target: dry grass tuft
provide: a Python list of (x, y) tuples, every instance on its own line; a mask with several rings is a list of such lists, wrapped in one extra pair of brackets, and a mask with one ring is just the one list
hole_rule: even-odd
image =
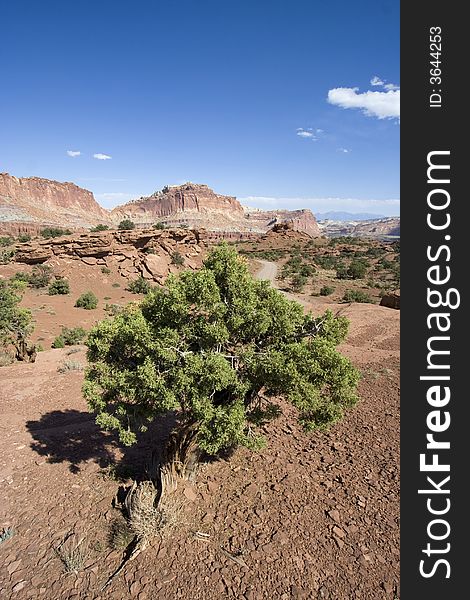
[(77, 536), (71, 532), (64, 539), (55, 550), (55, 553), (62, 562), (66, 573), (76, 573), (84, 568), (86, 562), (90, 556), (90, 550), (84, 536), (77, 540)]

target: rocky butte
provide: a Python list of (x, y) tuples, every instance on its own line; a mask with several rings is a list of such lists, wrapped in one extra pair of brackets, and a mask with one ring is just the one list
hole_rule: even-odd
[(18, 178), (3, 172), (0, 176), (0, 232), (15, 234), (26, 232), (37, 233), (45, 226), (55, 226), (82, 230), (101, 223), (115, 228), (123, 219), (131, 219), (138, 228), (149, 228), (158, 221), (169, 227), (187, 227), (191, 229), (204, 229), (221, 237), (254, 236), (266, 233), (276, 224), (290, 223), (293, 229), (314, 237), (322, 235), (311, 210), (283, 211), (266, 211), (244, 208), (235, 197), (218, 194), (206, 185), (188, 182), (177, 186), (166, 186), (161, 190), (108, 211), (99, 205), (91, 192), (72, 183), (64, 183), (36, 177)]
[(91, 192), (69, 182), (63, 183), (38, 177), (18, 178), (5, 173), (0, 173), (0, 227), (3, 232), (12, 233), (30, 232), (35, 233), (45, 226), (59, 226), (73, 228), (87, 228), (100, 222), (110, 223), (109, 213), (98, 204)]

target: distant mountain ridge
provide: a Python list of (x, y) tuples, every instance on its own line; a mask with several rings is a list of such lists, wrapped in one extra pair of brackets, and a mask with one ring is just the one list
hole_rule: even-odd
[(328, 220), (335, 221), (362, 221), (377, 220), (381, 219), (386, 218), (385, 215), (370, 213), (353, 213), (341, 211), (331, 211), (323, 213), (314, 213), (317, 220), (320, 221)]
[(292, 211), (284, 210), (247, 213), (235, 197), (217, 194), (206, 185), (188, 182), (177, 186), (167, 186), (151, 195), (132, 201), (108, 211), (99, 205), (91, 192), (68, 182), (64, 183), (36, 177), (18, 178), (3, 172), (0, 176), (0, 231), (7, 233), (37, 232), (45, 226), (52, 226), (78, 229), (89, 228), (101, 223), (113, 227), (124, 219), (131, 219), (138, 227), (147, 228), (158, 222), (170, 227), (181, 226), (218, 232), (260, 234), (265, 233), (275, 225), (281, 223), (290, 223), (294, 230), (302, 231), (312, 237), (319, 237), (321, 233), (313, 213), (307, 209)]

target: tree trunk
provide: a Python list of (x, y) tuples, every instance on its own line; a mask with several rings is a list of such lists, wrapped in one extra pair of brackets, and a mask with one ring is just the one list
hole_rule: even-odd
[(190, 422), (178, 426), (173, 430), (167, 442), (161, 462), (154, 471), (156, 476), (157, 484), (161, 489), (160, 497), (177, 490), (178, 480), (193, 480), (202, 454), (197, 443), (198, 423), (194, 422)]
[(16, 350), (16, 360), (21, 361), (35, 362), (37, 353), (36, 346), (34, 345), (28, 348), (28, 346), (25, 340), (21, 339), (15, 344)]

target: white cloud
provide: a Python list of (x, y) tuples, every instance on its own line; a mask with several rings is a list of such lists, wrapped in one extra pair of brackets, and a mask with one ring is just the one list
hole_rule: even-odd
[(378, 119), (393, 118), (399, 119), (400, 115), (400, 90), (390, 90), (386, 92), (370, 91), (359, 93), (359, 88), (336, 88), (329, 90), (327, 101), (331, 104), (338, 106), (345, 109), (354, 108), (361, 109), (364, 114), (368, 116), (377, 117)]
[(100, 153), (96, 153), (92, 156), (96, 159), (101, 160), (108, 160), (112, 158), (111, 156), (104, 154)]
[(314, 139), (315, 137), (315, 136), (312, 131), (302, 129), (298, 129), (297, 132), (297, 136), (304, 138), (310, 138)]
[(303, 208), (307, 208), (311, 210), (315, 213), (320, 212), (326, 212), (335, 210), (339, 211), (356, 212), (368, 212), (390, 216), (397, 216), (400, 212), (400, 199), (366, 199), (344, 198), (310, 198), (288, 197), (268, 197), (251, 196), (239, 199), (243, 206), (258, 208), (264, 210), (278, 210), (287, 209), (294, 210)]
[(350, 150), (349, 150), (345, 148), (338, 148), (338, 151), (344, 153), (350, 153)]
[(81, 155), (81, 152), (79, 151), (67, 150), (67, 155), (71, 157), (76, 157)]
[(392, 83), (387, 83), (386, 85), (385, 83), (383, 87), (387, 90), (399, 90), (400, 88), (400, 86)]
[(314, 129), (310, 127), (308, 128), (304, 128), (300, 127), (302, 128), (297, 128), (296, 133), (297, 136), (304, 138), (308, 138), (312, 140), (313, 141), (317, 141), (319, 138), (324, 132), (322, 129)]
[(370, 84), (373, 86), (383, 86), (385, 82), (379, 77), (377, 76), (375, 76), (370, 80)]

